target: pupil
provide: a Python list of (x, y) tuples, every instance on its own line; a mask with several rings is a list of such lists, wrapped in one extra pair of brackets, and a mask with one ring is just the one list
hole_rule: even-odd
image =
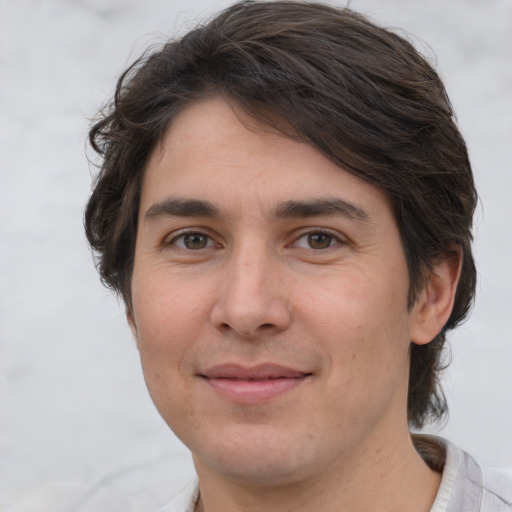
[(184, 241), (185, 246), (189, 249), (200, 249), (205, 247), (207, 242), (207, 237), (200, 233), (193, 233), (185, 236)]
[(333, 238), (329, 235), (321, 233), (315, 233), (317, 234), (312, 234), (308, 236), (308, 242), (310, 246), (314, 249), (324, 249), (329, 247), (332, 239)]

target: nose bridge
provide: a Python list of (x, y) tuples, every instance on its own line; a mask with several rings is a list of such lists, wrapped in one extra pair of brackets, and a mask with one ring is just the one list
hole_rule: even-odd
[(244, 336), (254, 336), (259, 330), (284, 329), (290, 320), (286, 295), (283, 285), (283, 278), (279, 257), (271, 251), (264, 240), (255, 239), (241, 243), (234, 247), (230, 256), (226, 261), (217, 302), (214, 309), (213, 320), (218, 328), (231, 329)]
[(265, 286), (270, 283), (265, 277), (269, 275), (272, 271), (271, 267), (273, 262), (268, 250), (263, 243), (254, 242), (242, 244), (233, 251), (233, 256), (232, 261), (227, 265), (230, 267), (228, 273), (231, 273), (231, 285), (235, 294), (253, 293), (254, 297), (260, 296), (260, 292), (265, 293)]

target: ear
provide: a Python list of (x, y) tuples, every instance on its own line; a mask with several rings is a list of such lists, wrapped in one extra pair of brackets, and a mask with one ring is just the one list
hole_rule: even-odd
[(429, 343), (442, 329), (448, 320), (451, 314), (461, 270), (462, 260), (462, 252), (460, 246), (454, 245), (443, 253), (442, 258), (435, 266), (430, 275), (413, 308), (413, 321), (411, 329), (411, 341), (419, 346)]

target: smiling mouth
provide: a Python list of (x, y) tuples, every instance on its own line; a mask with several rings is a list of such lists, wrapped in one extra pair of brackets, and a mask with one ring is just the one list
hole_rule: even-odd
[(245, 367), (234, 364), (225, 364), (210, 368), (199, 375), (221, 397), (237, 404), (256, 404), (265, 402), (293, 390), (310, 377), (313, 374), (274, 364), (264, 364), (252, 367)]

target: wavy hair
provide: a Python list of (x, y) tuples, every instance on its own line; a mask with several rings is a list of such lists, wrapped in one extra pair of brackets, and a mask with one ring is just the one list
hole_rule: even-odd
[(236, 3), (206, 23), (148, 53), (131, 65), (119, 79), (114, 97), (89, 132), (90, 143), (103, 159), (85, 214), (85, 228), (103, 282), (121, 295), (130, 310), (131, 306), (131, 283), (140, 193), (145, 166), (156, 144), (161, 140), (176, 114), (193, 102), (219, 94), (240, 106), (255, 119), (279, 129), (284, 135), (307, 141), (344, 169), (387, 192), (392, 201), (395, 218), (400, 231), (410, 277), (409, 307), (413, 305), (430, 271), (448, 248), (456, 243), (463, 252), (462, 270), (451, 315), (443, 330), (427, 346), (412, 345), (408, 399), (408, 416), (411, 426), (420, 427), (430, 420), (440, 420), (448, 409), (439, 382), (446, 332), (460, 323), (468, 313), (474, 296), (476, 273), (471, 247), (473, 215), (477, 199), (466, 145), (456, 125), (452, 108), (439, 75), (407, 39), (378, 26), (348, 8), (339, 9), (322, 4), (296, 1), (244, 2)]

